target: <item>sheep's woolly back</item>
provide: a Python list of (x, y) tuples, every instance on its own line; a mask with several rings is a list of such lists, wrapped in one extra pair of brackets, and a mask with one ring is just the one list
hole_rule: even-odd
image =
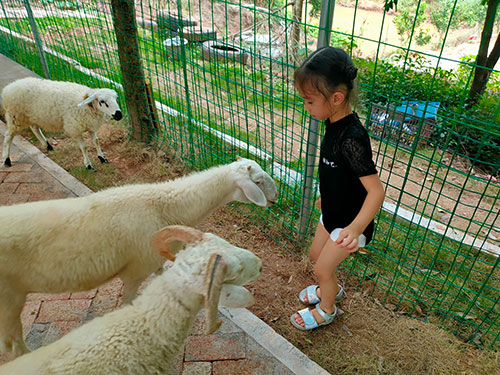
[[(161, 266), (163, 260), (151, 247), (149, 240), (155, 232), (167, 225), (180, 224), (194, 227), (217, 208), (233, 200), (246, 201), (238, 186), (239, 180), (249, 180), (246, 163), (236, 162), (162, 183), (121, 186), (95, 193), (85, 197), (36, 202), (0, 207), (0, 263), (0, 275), (26, 292), (59, 292), (91, 289), (107, 281), (121, 272), (128, 272), (138, 278), (145, 278)], [(8, 286), (0, 282), (0, 291)], [(269, 199), (275, 199), (275, 189), (273, 194)]]
[[(49, 80), (30, 77), (15, 81), (3, 88), (2, 93), (3, 105), (14, 125), (9, 127), (13, 134), (17, 134), (23, 129), (35, 125), (48, 131), (60, 131), (64, 129), (70, 136), (74, 136), (76, 131), (72, 129), (72, 122), (76, 122), (84, 130), (97, 130), (102, 123), (102, 113), (96, 110), (88, 111), (86, 107), (80, 108), (76, 106), (86, 98), (93, 90), (88, 87), (75, 83)], [(79, 129), (75, 134), (81, 134), (83, 130)]]

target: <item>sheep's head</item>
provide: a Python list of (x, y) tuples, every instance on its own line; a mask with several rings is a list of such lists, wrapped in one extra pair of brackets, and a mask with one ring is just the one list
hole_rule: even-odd
[(178, 254), (174, 266), (178, 265), (184, 269), (189, 269), (190, 278), (194, 279), (197, 275), (203, 278), (203, 295), (205, 299), (205, 309), (207, 328), (207, 332), (211, 333), (218, 329), (221, 322), (217, 322), (217, 308), (219, 304), (230, 307), (249, 307), (254, 301), (252, 294), (242, 286), (256, 281), (262, 272), (262, 261), (250, 251), (234, 246), (217, 236), (210, 233), (204, 233), (193, 228), (176, 225), (163, 228), (153, 236), (152, 243), (160, 253), (168, 258), (172, 257), (170, 246), (171, 241), (180, 241), (186, 243), (186, 248)]
[(116, 91), (110, 89), (104, 88), (92, 90), (89, 95), (86, 96), (82, 102), (78, 104), (78, 108), (92, 103), (93, 107), (107, 115), (118, 121), (123, 117), (117, 100), (118, 96)]
[(245, 158), (238, 157), (236, 161), (232, 163), (237, 177), (236, 182), (239, 188), (234, 199), (235, 200), (245, 203), (253, 203), (264, 207), (268, 207), (274, 204), (277, 196), (277, 190), (274, 181), (269, 174), (264, 171), (256, 162)]

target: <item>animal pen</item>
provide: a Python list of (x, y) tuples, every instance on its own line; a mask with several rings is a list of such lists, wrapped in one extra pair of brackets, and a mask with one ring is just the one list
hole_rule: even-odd
[[(423, 48), (421, 18), (426, 8), (417, 0), (407, 17), (405, 38), (389, 41), (398, 13), (384, 7), (384, 0), (373, 12), (379, 31), (367, 34), (358, 1), (350, 1), (350, 25), (339, 26), (347, 19), (336, 14), (343, 9), (333, 1), (297, 0), (293, 5), (281, 0), (256, 1), (202, 0), (69, 0), (2, 0), (0, 10), (0, 52), (44, 77), (81, 83), (93, 87), (109, 87), (117, 90), (127, 108), (132, 138), (152, 144), (196, 170), (234, 160), (237, 155), (254, 159), (276, 179), (280, 195), (275, 206), (265, 209), (234, 205), (291, 252), (303, 251), (320, 216), (313, 203), (317, 197), (317, 157), (323, 125), (308, 117), (293, 84), (293, 70), (302, 59), (319, 46), (331, 44), (348, 50), (358, 68), (359, 92), (355, 109), (371, 134), (374, 157), (387, 197), (377, 218), (375, 237), (364, 252), (358, 252), (343, 263), (352, 285), (370, 280), (382, 303), (398, 312), (434, 323), (481, 347), (499, 349), (500, 340), (500, 220), (499, 216), (500, 118), (500, 71), (479, 63), (475, 56), (463, 58), (449, 56), (454, 20), (459, 14), (459, 0), (454, 1), (432, 50)], [(487, 71), (489, 80), (482, 93), (470, 99), (475, 73)], [(486, 21), (483, 29), (492, 31), (496, 26)], [(489, 7), (480, 10), (488, 20)]]

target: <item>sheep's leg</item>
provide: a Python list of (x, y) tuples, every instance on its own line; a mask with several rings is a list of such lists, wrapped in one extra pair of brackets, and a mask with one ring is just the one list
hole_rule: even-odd
[(92, 139), (98, 154), (98, 157), (102, 164), (103, 163), (109, 163), (109, 162), (105, 157), (100, 147), (99, 140), (97, 136), (96, 132), (92, 132)]
[(30, 126), (30, 128), (35, 136), (42, 145), (43, 146), (47, 145), (46, 146), (48, 151), (52, 151), (53, 149), (52, 145), (48, 142), (46, 138), (40, 128), (35, 126)]
[(134, 277), (125, 273), (118, 275), (123, 282), (123, 294), (122, 296), (124, 304), (130, 304), (137, 294), (139, 288), (141, 284), (144, 280), (144, 278), (137, 278), (137, 276)]
[(78, 143), (83, 155), (84, 161), (84, 165), (85, 165), (87, 169), (94, 169), (90, 160), (88, 156), (87, 150), (87, 146), (84, 141), (82, 136), (81, 135), (77, 137), (75, 137), (75, 139)]
[(12, 141), (14, 136), (10, 134), (11, 133), (7, 130), (4, 137), (2, 154), (2, 158), (4, 161), (4, 165), (8, 167), (12, 166), (11, 165), (10, 154), (10, 149)]
[(23, 340), (22, 333), (22, 327), (20, 317), (23, 306), (26, 298), (26, 294), (19, 294), (15, 291), (0, 293), (0, 300), (4, 302), (0, 304), (0, 353), (5, 353), (12, 352), (15, 356), (19, 356), (25, 353), (29, 352)]

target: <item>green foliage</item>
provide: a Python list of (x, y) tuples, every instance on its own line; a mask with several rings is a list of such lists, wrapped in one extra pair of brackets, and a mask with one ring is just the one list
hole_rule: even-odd
[(445, 32), (448, 27), (453, 30), (463, 26), (468, 27), (473, 27), (480, 23), (484, 20), (486, 13), (486, 6), (484, 5), (482, 0), (462, 0), (458, 1), (452, 0), (436, 0), (431, 3), (430, 10), (430, 20), (437, 28), (441, 33)]
[(416, 41), (417, 45), (421, 46), (425, 46), (426, 45), (430, 42), (431, 38), (431, 36), (429, 33), (429, 29), (427, 29), (424, 31), (420, 30), (416, 38)]
[(385, 11), (389, 11), (389, 10), (393, 9), (397, 10), (398, 0), (385, 0), (384, 9)]
[(420, 1), (416, 4), (406, 6), (397, 14), (393, 18), (393, 22), (400, 37), (403, 42), (408, 41), (414, 32), (418, 37), (417, 43), (424, 43), (418, 45), (425, 45), (430, 39), (430, 35), (427, 35), (428, 29), (422, 29), (422, 26), (427, 18), (425, 12), (428, 6), (428, 4), (424, 1)]
[[(358, 46), (354, 37), (349, 33), (343, 31), (338, 28), (331, 29), (330, 41), (330, 45), (343, 49), (350, 52), (352, 48), (357, 48)], [(308, 25), (306, 30), (307, 36), (309, 39), (308, 44), (311, 45), (315, 42), (312, 40), (317, 40), (319, 32), (319, 24), (317, 20)], [(305, 56), (306, 52), (305, 48), (298, 50), (300, 55)]]
[(309, 0), (308, 3), (313, 8), (309, 11), (312, 16), (319, 17), (321, 10), (321, 5), (322, 1), (320, 0)]
[[(35, 20), (37, 24), (39, 32), (43, 35), (52, 35), (56, 33), (62, 34), (83, 27), (95, 27), (99, 30), (103, 30), (103, 19), (99, 17), (93, 18), (84, 18), (86, 19), (71, 17), (63, 17), (51, 16), (49, 17), (44, 17), (36, 18)], [(28, 18), (11, 20), (7, 19), (0, 19), (0, 25), (11, 28), (17, 32), (26, 35), (32, 35), (31, 27)]]

